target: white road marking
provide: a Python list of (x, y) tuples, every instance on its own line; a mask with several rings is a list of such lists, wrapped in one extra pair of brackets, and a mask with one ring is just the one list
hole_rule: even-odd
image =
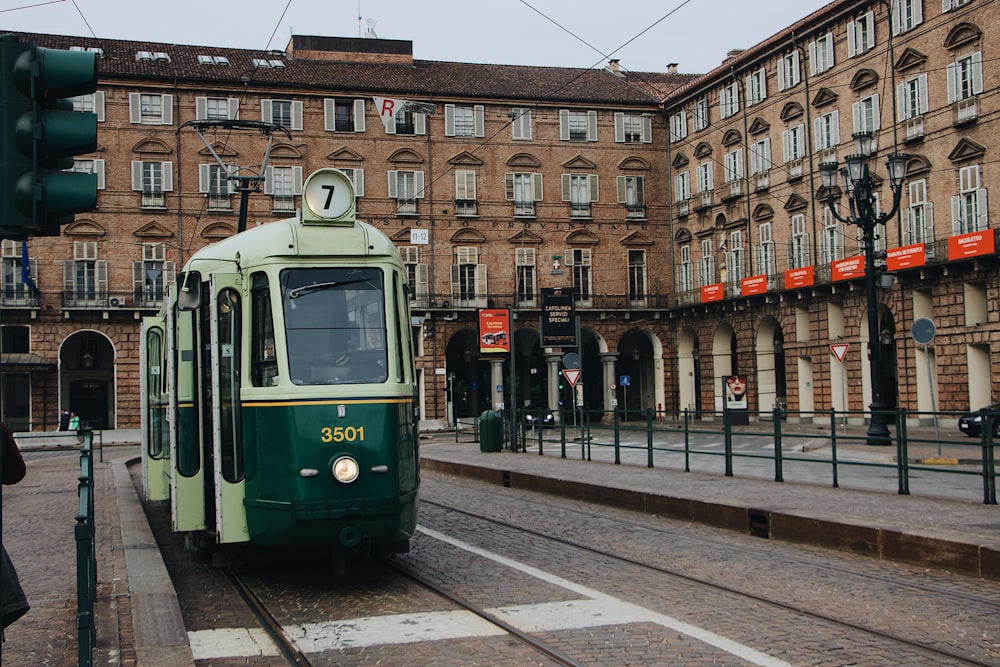
[(195, 660), (204, 660), (229, 657), (274, 656), (279, 655), (278, 648), (263, 629), (255, 628), (231, 628), (227, 629), (214, 629), (188, 632), (189, 643)]

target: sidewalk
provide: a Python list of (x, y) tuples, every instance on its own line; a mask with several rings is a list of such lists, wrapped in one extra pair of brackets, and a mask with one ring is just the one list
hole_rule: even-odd
[[(173, 588), (150, 531), (125, 463), (139, 456), (138, 445), (110, 445), (106, 436), (102, 463), (95, 452), (93, 467), (96, 524), (97, 596), (95, 611), (98, 644), (93, 657), (93, 665), (188, 667), (194, 664)], [(32, 609), (5, 631), (7, 641), (0, 648), (0, 661), (5, 667), (74, 666), (78, 664), (75, 518), (78, 511), (77, 485), (80, 472), (80, 458), (78, 450), (37, 452), (26, 438), (27, 475), (21, 483), (3, 488), (3, 538)]]

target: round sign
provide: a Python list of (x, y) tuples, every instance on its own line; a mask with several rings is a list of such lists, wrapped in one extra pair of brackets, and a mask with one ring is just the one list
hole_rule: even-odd
[(571, 369), (579, 369), (581, 362), (579, 354), (572, 352), (564, 355), (563, 360), (563, 364), (564, 368)]
[(932, 320), (926, 317), (920, 317), (915, 320), (912, 326), (911, 331), (913, 339), (919, 344), (924, 345), (929, 345), (934, 340), (936, 332), (936, 328)]
[(355, 199), (353, 185), (348, 177), (341, 171), (334, 169), (322, 169), (313, 173), (306, 182), (304, 186), (302, 199), (305, 207), (316, 217), (323, 220), (336, 220), (348, 213), (354, 205)]

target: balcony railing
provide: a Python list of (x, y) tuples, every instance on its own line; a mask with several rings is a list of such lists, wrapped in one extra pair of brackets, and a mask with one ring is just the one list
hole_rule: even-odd
[(922, 115), (920, 116), (908, 119), (905, 124), (905, 141), (914, 141), (923, 137), (924, 135), (924, 119)]
[(953, 107), (955, 114), (954, 125), (960, 125), (977, 120), (978, 114), (977, 97), (970, 97), (954, 103)]
[(642, 220), (646, 218), (646, 209), (644, 204), (626, 204), (626, 218), (630, 220)]

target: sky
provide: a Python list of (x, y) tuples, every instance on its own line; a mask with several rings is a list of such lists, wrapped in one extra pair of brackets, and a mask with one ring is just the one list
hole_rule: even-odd
[(365, 36), (370, 27), (379, 38), (412, 40), (414, 57), (421, 60), (588, 68), (606, 65), (610, 57), (619, 59), (621, 68), (631, 71), (663, 72), (668, 63), (678, 63), (681, 73), (704, 73), (718, 66), (731, 49), (749, 48), (828, 3), (827, 0), (633, 0), (620, 5), (614, 0), (329, 0), (241, 0), (216, 2), (197, 0), (0, 0), (0, 31), (8, 30), (104, 38), (255, 49), (284, 49), (291, 34), (351, 37)]

